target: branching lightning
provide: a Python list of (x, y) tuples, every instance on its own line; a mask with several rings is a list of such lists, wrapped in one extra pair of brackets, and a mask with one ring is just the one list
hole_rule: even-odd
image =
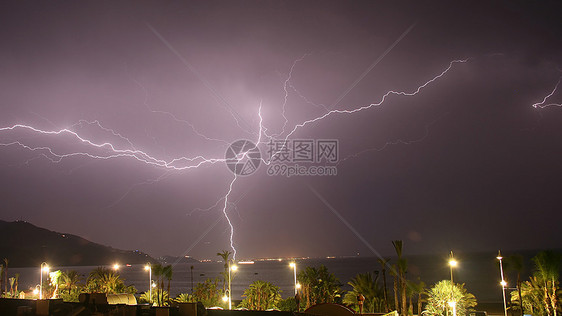
[[(170, 159), (163, 159), (137, 148), (130, 139), (112, 129), (106, 127), (97, 120), (91, 121), (81, 120), (68, 128), (48, 130), (21, 123), (5, 127), (0, 127), (0, 134), (7, 134), (5, 139), (15, 138), (15, 140), (1, 142), (0, 146), (5, 147), (18, 146), (31, 152), (35, 152), (54, 163), (59, 163), (65, 159), (73, 157), (81, 157), (104, 160), (117, 159), (129, 159), (148, 166), (162, 169), (166, 172), (158, 178), (140, 184), (157, 182), (170, 172), (181, 171), (199, 168), (204, 165), (213, 165), (219, 162), (226, 162), (225, 158), (211, 158), (200, 155), (192, 157), (177, 157)], [(291, 83), (294, 69), (307, 55), (305, 55), (293, 62), (283, 86), (284, 98), (282, 105), (282, 115), (284, 122), (280, 133), (271, 135), (267, 134), (268, 129), (263, 125), (262, 108), (260, 103), (257, 113), (259, 120), (259, 129), (255, 143), (258, 147), (266, 143), (262, 136), (270, 140), (278, 137), (287, 141), (298, 130), (316, 122), (320, 122), (330, 116), (341, 115), (351, 115), (364, 111), (382, 106), (392, 95), (408, 97), (415, 96), (427, 87), (443, 77), (457, 64), (467, 63), (469, 59), (454, 60), (450, 62), (446, 68), (414, 89), (409, 91), (392, 90), (385, 93), (377, 102), (347, 110), (333, 109), (317, 117), (302, 121), (290, 129), (286, 129), (289, 124), (286, 113), (290, 91), (296, 92), (301, 99), (308, 100), (295, 89)], [(32, 145), (26, 142), (23, 137), (18, 139), (18, 131), (46, 137), (43, 141), (52, 141), (52, 138), (67, 136), (75, 141), (74, 146), (82, 146), (88, 150), (63, 151), (54, 145)], [(224, 196), (208, 209), (212, 209), (221, 205), (221, 210), (230, 227), (230, 246), (233, 251), (233, 257), (236, 258), (237, 251), (234, 240), (234, 226), (229, 217), (228, 212), (229, 207), (235, 206), (235, 202), (230, 201), (238, 177), (235, 173), (233, 179), (229, 181), (228, 188)], [(120, 146), (111, 141), (97, 142), (81, 134), (79, 128), (85, 125), (92, 126), (116, 139), (121, 143), (125, 142), (127, 146)], [(189, 125), (194, 133), (208, 141), (228, 142), (218, 139), (210, 138), (198, 132), (190, 122), (179, 119), (172, 113), (154, 110), (149, 107), (145, 99), (145, 106), (153, 113), (166, 115), (176, 121)], [(204, 79), (200, 78), (234, 118), (239, 126), (242, 121), (236, 113), (225, 100)], [(550, 106), (562, 106), (562, 104), (547, 101), (556, 93), (562, 79), (562, 76), (552, 91), (539, 102), (531, 105), (536, 108), (544, 108)], [(149, 26), (154, 33), (175, 53), (190, 70), (198, 74), (191, 65), (185, 60), (153, 28)], [(367, 149), (364, 151), (381, 150), (389, 145), (419, 141), (419, 139), (407, 142), (403, 141), (388, 142), (381, 148)], [(130, 189), (116, 202), (109, 207), (125, 198), (130, 191)], [(247, 152), (239, 155), (237, 159), (247, 158)], [(265, 164), (271, 163), (262, 158)], [(427, 137), (427, 126), (426, 133), (421, 139)], [(146, 89), (140, 85), (146, 94)], [(241, 128), (247, 133), (247, 128)]]
[(562, 80), (562, 77), (560, 77), (557, 83), (554, 88), (549, 94), (545, 96), (541, 102), (538, 102), (532, 105), (535, 108), (539, 108), (543, 109), (543, 108), (555, 106), (556, 107), (562, 107), (562, 103), (548, 103), (551, 101), (546, 101), (550, 98), (556, 93), (559, 86)]

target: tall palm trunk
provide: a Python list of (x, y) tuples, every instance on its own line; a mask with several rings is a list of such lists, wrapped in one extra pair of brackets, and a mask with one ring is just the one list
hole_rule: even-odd
[(395, 309), (400, 315), (400, 305), (398, 295), (398, 276), (396, 275), (395, 274), (394, 279), (393, 287), (394, 293)]
[(170, 285), (171, 279), (168, 279), (167, 289), (168, 295), (168, 305), (170, 305)]
[(556, 295), (557, 297), (557, 292), (556, 285), (554, 277), (552, 279), (552, 291), (550, 297), (551, 304), (553, 311), (553, 315), (556, 316), (557, 316), (557, 300)]
[(521, 287), (520, 271), (518, 271), (517, 278), (517, 287), (519, 298), (520, 306), (521, 316), (524, 316), (524, 311), (522, 294)]
[(383, 290), (384, 304), (385, 312), (388, 313), (389, 311), (388, 301), (387, 292), (386, 272), (386, 266), (389, 260), (390, 259), (378, 259), (378, 261), (381, 265), (381, 267), (383, 278)]
[(413, 304), (412, 299), (413, 293), (409, 295), (408, 313), (409, 314), (411, 313), (413, 316)]
[(385, 312), (388, 313), (389, 311), (388, 301), (387, 294), (387, 286), (385, 269), (382, 270), (383, 278), (383, 283), (384, 287), (383, 289)]
[(419, 292), (418, 293), (417, 310), (418, 316), (421, 316), (422, 310), (422, 291), (421, 291)]
[(404, 315), (408, 315), (407, 303), (406, 284), (405, 276), (403, 272), (401, 272), (401, 282), (400, 282), (402, 306), (402, 314)]

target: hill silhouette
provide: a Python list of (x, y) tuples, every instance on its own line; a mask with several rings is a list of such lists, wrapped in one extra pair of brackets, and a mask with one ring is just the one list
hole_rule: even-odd
[(89, 241), (76, 235), (61, 233), (38, 227), (30, 223), (23, 221), (8, 222), (0, 220), (0, 257), (9, 259), (9, 267), (26, 267), (37, 266), (46, 261), (51, 265), (69, 266), (92, 265), (105, 265), (117, 262), (128, 264), (152, 262), (157, 261), (139, 250), (131, 251), (116, 249)]

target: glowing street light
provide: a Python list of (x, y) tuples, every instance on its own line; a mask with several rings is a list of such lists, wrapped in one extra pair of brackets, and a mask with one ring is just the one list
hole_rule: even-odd
[(149, 271), (149, 304), (152, 304), (152, 287), (153, 287), (151, 275), (151, 264), (149, 263), (143, 268), (147, 271)]
[(298, 288), (300, 288), (300, 284), (297, 283), (297, 269), (296, 262), (292, 262), (288, 265), (292, 268), (293, 268), (294, 274), (294, 286), (295, 296), (296, 296), (298, 292)]
[(454, 292), (453, 273), (453, 268), (457, 266), (458, 262), (454, 259), (453, 252), (451, 250), (449, 262), (448, 263), (450, 267), (451, 283), (451, 301), (449, 302), (449, 306), (451, 307), (453, 312), (453, 316), (456, 316), (456, 303), (453, 296)]
[(232, 261), (229, 261), (228, 268), (228, 306), (230, 311), (232, 309), (232, 305), (231, 278), (231, 271), (236, 271), (238, 267), (236, 265), (232, 264)]
[(39, 295), (39, 299), (42, 299), (43, 290), (42, 286), (43, 282), (43, 274), (44, 272), (48, 273), (50, 268), (46, 262), (42, 262), (40, 266), (40, 284)]
[(507, 316), (507, 312), (506, 299), (505, 291), (507, 284), (507, 283), (504, 279), (503, 271), (503, 267), (502, 260), (503, 258), (501, 254), (501, 251), (498, 251), (498, 254), (496, 258), (497, 259), (499, 260), (500, 272), (501, 280), (500, 284), (502, 287), (503, 302), (504, 308), (504, 315)]
[(113, 270), (117, 271), (118, 269), (119, 271), (120, 265), (116, 263), (116, 264), (113, 265)]
[(449, 308), (450, 306), (453, 311), (453, 315), (456, 315), (456, 303), (455, 301), (452, 301), (448, 302)]

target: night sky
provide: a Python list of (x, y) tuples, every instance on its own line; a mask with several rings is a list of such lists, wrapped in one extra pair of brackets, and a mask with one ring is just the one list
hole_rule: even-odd
[[(554, 91), (562, 75), (562, 5), (557, 1), (408, 2), (404, 1), (149, 1), (11, 1), (0, 5), (0, 220), (24, 220), (52, 230), (75, 234), (115, 248), (143, 250), (154, 256), (187, 254), (197, 258), (216, 258), (217, 251), (229, 249), (230, 227), (222, 212), (224, 197), (232, 183), (227, 212), (233, 226), (237, 258), (361, 255), (392, 254), (391, 240), (404, 239), (406, 254), (555, 248), (560, 246), (562, 159), (562, 84)], [(182, 170), (146, 162), (147, 155), (166, 162), (182, 157), (224, 158), (229, 144), (240, 139), (263, 142), (259, 146), (263, 158), (268, 159), (268, 135), (281, 140), (298, 124), (323, 116), (329, 109), (352, 110), (380, 102), (388, 90), (411, 93), (452, 66), (446, 73), (411, 96), (389, 95), (382, 104), (351, 114), (333, 113), (292, 133), (288, 140), (338, 140), (339, 162), (301, 165), (337, 166), (337, 176), (269, 176), (264, 162), (254, 174), (236, 178), (223, 161)], [(68, 133), (42, 134), (66, 128), (95, 144), (111, 143), (116, 150), (128, 150), (129, 155), (107, 158), (115, 153), (108, 145), (98, 148)], [(184, 160), (172, 163), (174, 167), (190, 165)], [(17, 123), (35, 128), (16, 127)]]

